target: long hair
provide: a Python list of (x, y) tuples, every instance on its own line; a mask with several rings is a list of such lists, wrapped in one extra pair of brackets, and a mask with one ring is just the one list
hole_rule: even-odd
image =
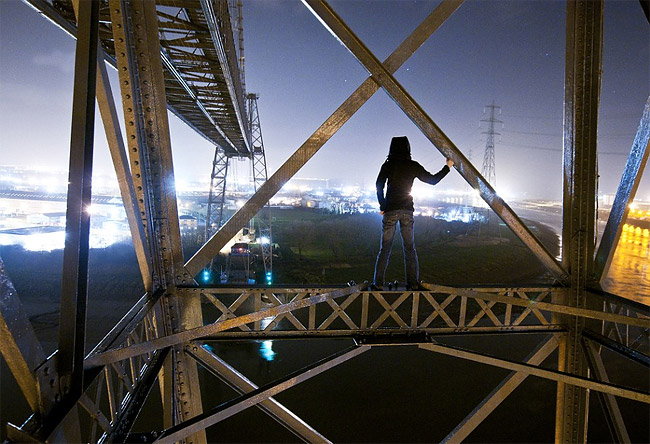
[(393, 137), (390, 144), (387, 160), (411, 160), (411, 155), (410, 144), (408, 138), (405, 136), (399, 136), (397, 137)]

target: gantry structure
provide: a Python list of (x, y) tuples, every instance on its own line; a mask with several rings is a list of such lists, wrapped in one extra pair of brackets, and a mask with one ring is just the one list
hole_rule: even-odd
[[(246, 119), (226, 1), (206, 0), (55, 0), (28, 1), (77, 38), (66, 234), (60, 314), (59, 349), (51, 356), (45, 356), (8, 276), (0, 269), (1, 351), (33, 413), (21, 424), (6, 424), (9, 441), (88, 442), (206, 442), (207, 428), (249, 407), (256, 406), (306, 442), (328, 442), (327, 437), (277, 401), (274, 396), (362, 354), (387, 346), (407, 346), (509, 370), (510, 374), (447, 435), (445, 442), (461, 442), (529, 376), (552, 380), (557, 386), (555, 436), (557, 442), (586, 442), (589, 394), (598, 394), (614, 441), (630, 441), (617, 399), (624, 398), (649, 404), (649, 391), (610, 383), (600, 351), (605, 348), (615, 351), (621, 359), (649, 367), (648, 338), (650, 322), (649, 307), (604, 292), (598, 284), (607, 271), (648, 156), (650, 129), (650, 98), (642, 111), (640, 124), (603, 237), (597, 248), (594, 233), (597, 173), (596, 135), (602, 62), (603, 0), (567, 2), (565, 98), (564, 103), (564, 207), (561, 261), (554, 257), (392, 74), (460, 7), (463, 0), (443, 0), (384, 62), (380, 62), (324, 0), (303, 0), (309, 9), (369, 72), (370, 76), (203, 245), (186, 263), (182, 258), (167, 112), (171, 111), (224, 151), (247, 155), (252, 151)], [(447, 287), (433, 284), (419, 291), (370, 291), (364, 286), (286, 288), (274, 287), (210, 288), (199, 286), (194, 278), (267, 201), (382, 87), (443, 155), (454, 160), (456, 170), (554, 276), (553, 285), (524, 288)], [(85, 352), (89, 216), (83, 209), (90, 202), (95, 100), (99, 105), (123, 197), (146, 293), (89, 354)], [(211, 350), (209, 341), (337, 337), (350, 339), (350, 347), (264, 386), (257, 386)], [(536, 332), (545, 337), (525, 360), (510, 360), (445, 344), (444, 336), (489, 337)], [(204, 412), (198, 365), (226, 381), (240, 396)], [(159, 385), (163, 429), (135, 435), (132, 428), (154, 385)], [(126, 129), (120, 130), (104, 63), (106, 59), (117, 67)], [(540, 364), (557, 349), (557, 365), (549, 369)]]

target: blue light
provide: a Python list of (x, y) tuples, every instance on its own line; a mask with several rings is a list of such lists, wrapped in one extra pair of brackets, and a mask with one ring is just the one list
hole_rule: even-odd
[(208, 270), (204, 270), (203, 272), (203, 276), (202, 277), (204, 282), (208, 282), (210, 279), (210, 272)]
[(276, 354), (272, 348), (273, 342), (273, 341), (268, 340), (262, 342), (260, 348), (260, 353), (265, 360), (270, 362), (274, 360)]
[(273, 272), (270, 271), (266, 272), (266, 280), (268, 285), (270, 285), (272, 282), (272, 273)]

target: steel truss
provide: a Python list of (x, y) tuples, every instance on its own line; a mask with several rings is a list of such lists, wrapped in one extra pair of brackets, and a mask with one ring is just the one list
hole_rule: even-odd
[[(267, 181), (268, 177), (265, 150), (263, 141), (257, 101), (259, 97), (257, 94), (252, 93), (247, 95), (248, 111), (248, 119), (251, 132), (252, 162), (252, 166), (254, 189), (256, 191)], [(257, 222), (264, 269), (267, 282), (271, 284), (272, 274), (272, 220), (270, 203), (267, 202), (266, 206), (262, 210), (257, 217)]]
[(207, 239), (220, 229), (223, 223), (223, 213), (226, 195), (227, 175), (230, 158), (225, 153), (221, 147), (217, 146), (215, 150), (208, 201), (206, 214), (205, 239)]
[[(244, 206), (212, 236), (193, 258), (183, 265), (166, 105), (227, 153), (248, 154), (248, 147), (233, 139), (250, 140), (242, 126), (243, 95), (236, 69), (218, 75), (208, 59), (219, 59), (222, 66), (232, 66), (236, 51), (223, 51), (224, 43), (232, 40), (226, 2), (164, 0), (154, 3), (144, 0), (112, 0), (108, 2), (80, 2), (78, 31), (74, 19), (75, 1), (28, 1), (78, 37), (75, 102), (87, 110), (73, 113), (68, 219), (71, 242), (66, 245), (66, 266), (61, 325), (60, 351), (46, 358), (0, 262), (0, 348), (34, 414), (21, 426), (6, 424), (10, 441), (126, 442), (141, 439), (164, 442), (206, 442), (206, 428), (250, 406), (257, 406), (305, 442), (327, 442), (326, 438), (272, 398), (277, 394), (373, 348), (406, 345), (507, 369), (511, 372), (444, 440), (459, 443), (530, 374), (558, 383), (556, 441), (583, 442), (586, 438), (588, 389), (600, 394), (613, 438), (624, 442), (628, 436), (615, 396), (650, 404), (649, 392), (611, 384), (595, 344), (614, 350), (621, 356), (649, 366), (650, 309), (603, 292), (597, 285), (605, 267), (594, 267), (593, 223), (594, 207), (596, 107), (599, 93), (602, 1), (582, 2), (568, 1), (565, 118), (565, 223), (563, 264), (557, 262), (449, 139), (391, 75), (461, 5), (462, 0), (444, 0), (384, 63), (379, 62), (324, 0), (305, 0), (309, 8), (372, 74), (258, 190)], [(439, 150), (455, 161), (457, 170), (557, 279), (558, 286), (530, 288), (459, 288), (431, 285), (424, 291), (372, 292), (361, 286), (337, 288), (199, 288), (192, 279), (212, 258), (380, 87), (384, 88)], [(133, 207), (129, 219), (147, 292), (87, 356), (80, 355), (85, 337), (84, 317), (87, 297), (83, 283), (88, 251), (81, 208), (90, 196), (88, 155), (92, 153), (92, 105), (96, 77), (99, 100), (116, 167), (126, 205)], [(260, 388), (204, 346), (206, 341), (339, 337), (354, 340), (354, 346)], [(519, 334), (535, 332), (547, 336), (521, 363), (443, 344), (447, 335)], [(647, 157), (650, 122), (649, 98), (619, 192), (623, 203), (632, 199)], [(118, 68), (126, 126), (127, 163), (105, 75), (94, 73), (99, 42)], [(197, 364), (235, 386), (241, 396), (203, 413)], [(132, 436), (131, 429), (155, 383), (160, 390), (165, 429)], [(598, 251), (604, 265), (613, 253), (625, 210), (619, 209), (610, 216), (610, 240)], [(215, 87), (236, 96), (225, 106), (217, 101)], [(541, 363), (558, 349), (558, 368), (541, 368)], [(176, 7), (177, 15), (164, 11)], [(170, 38), (172, 31), (184, 36)]]

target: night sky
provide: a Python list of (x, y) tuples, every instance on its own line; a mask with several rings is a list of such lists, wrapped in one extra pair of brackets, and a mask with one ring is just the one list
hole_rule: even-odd
[[(481, 169), (485, 142), (484, 106), (493, 102), (503, 110), (497, 117), (505, 123), (496, 144), (496, 188), (506, 197), (560, 198), (565, 35), (565, 2), (552, 0), (534, 1), (469, 0), (396, 72), (397, 79), (451, 139)], [(299, 1), (244, 0), (244, 27), (247, 91), (259, 93), (260, 116), (270, 174), (368, 77), (366, 71)], [(67, 169), (75, 41), (18, 0), (0, 0), (0, 144), (2, 165), (25, 165)], [(604, 55), (599, 136), (600, 192), (615, 192), (650, 89), (650, 32), (638, 0), (605, 1)], [(409, 135), (414, 158), (434, 173), (445, 163), (443, 157), (381, 89), (322, 149), (296, 176), (337, 179), (371, 188), (393, 135)], [(333, 7), (381, 61), (386, 58), (439, 3), (428, 1), (346, 1), (331, 1)], [(209, 179), (214, 148), (171, 115), (170, 122), (176, 174), (179, 183)], [(103, 175), (113, 170), (99, 119), (96, 128), (95, 171)], [(455, 172), (438, 187), (464, 189), (464, 180)], [(650, 201), (650, 180), (647, 173), (636, 196)], [(239, 174), (250, 171), (248, 162), (235, 162)], [(114, 86), (117, 76), (110, 70)]]

